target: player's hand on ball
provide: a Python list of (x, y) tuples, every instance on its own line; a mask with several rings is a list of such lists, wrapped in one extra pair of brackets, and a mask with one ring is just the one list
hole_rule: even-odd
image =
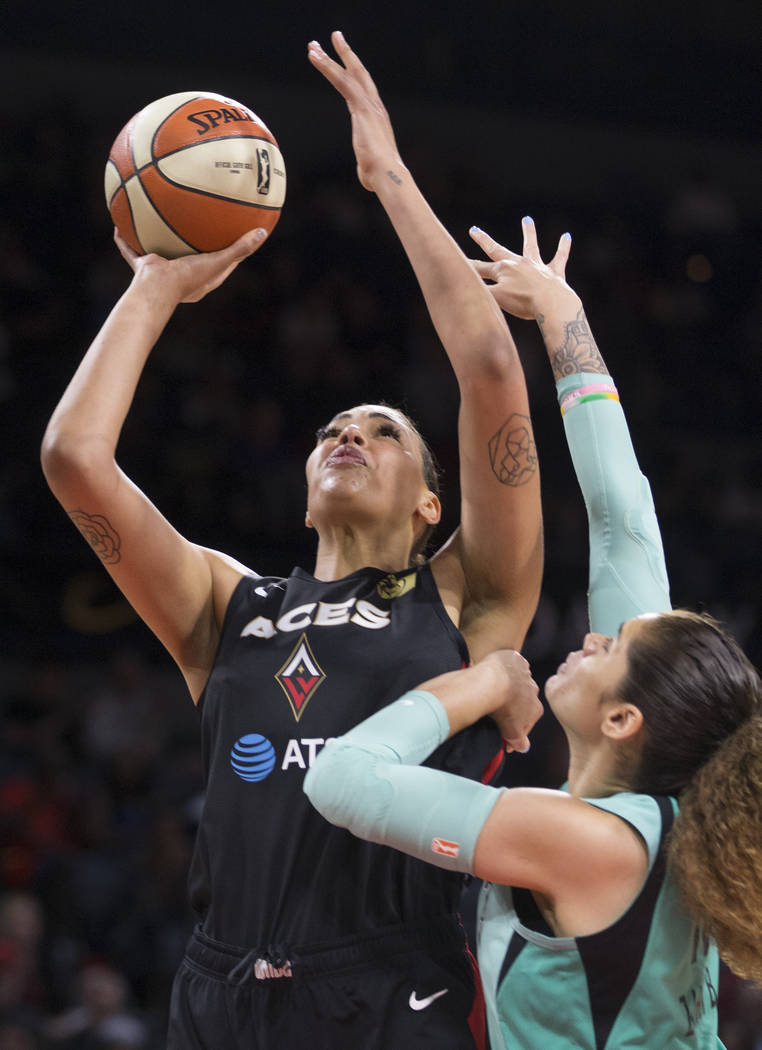
[(492, 714), (503, 736), (506, 751), (526, 752), (529, 748), (529, 733), (544, 712), (539, 696), (539, 688), (532, 676), (530, 665), (519, 652), (512, 650), (499, 650), (488, 655), (483, 662), (491, 662), (496, 670), (500, 684), (502, 703)]
[(332, 32), (331, 41), (340, 61), (331, 58), (316, 40), (308, 44), (308, 58), (345, 99), (351, 117), (353, 146), (357, 163), (358, 178), (365, 189), (375, 191), (379, 177), (402, 166), (390, 119), (373, 80), (365, 67), (349, 46), (340, 31)]
[(174, 299), (175, 303), (189, 303), (198, 301), (221, 284), (238, 265), (261, 246), (267, 235), (267, 230), (259, 228), (247, 232), (226, 248), (219, 251), (185, 256), (170, 260), (155, 254), (139, 255), (132, 250), (115, 228), (114, 239), (120, 252), (133, 270), (137, 280), (145, 280), (155, 283), (161, 282), (162, 292)]
[(549, 304), (561, 297), (577, 296), (565, 281), (565, 268), (570, 254), (571, 238), (567, 233), (562, 236), (553, 259), (545, 264), (540, 256), (535, 225), (531, 218), (525, 218), (522, 223), (523, 239), (523, 253), (519, 255), (502, 246), (479, 228), (473, 226), (468, 233), (492, 261), (470, 260), (477, 273), (486, 281), (493, 282), (488, 287), (501, 309), (514, 316), (525, 319), (534, 319), (549, 308)]

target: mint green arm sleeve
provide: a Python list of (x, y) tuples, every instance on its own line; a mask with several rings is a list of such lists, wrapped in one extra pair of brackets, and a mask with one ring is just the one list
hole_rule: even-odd
[[(618, 400), (593, 395), (571, 398), (572, 405), (563, 415), (566, 438), (588, 515), (590, 542), (588, 605), (591, 630), (607, 635), (615, 635), (624, 621), (643, 613), (667, 611), (671, 606), (662, 542), (649, 483), (640, 470), (632, 444), (623, 410)], [(611, 382), (610, 377), (591, 373), (576, 373), (557, 382), (559, 404), (577, 391)]]
[(416, 689), (367, 719), (345, 735), (330, 742), (323, 748), (305, 777), (304, 790), (313, 805), (332, 824), (346, 828), (360, 838), (395, 848), (420, 859), (457, 872), (472, 872), (474, 851), (480, 831), (502, 791), (461, 777), (417, 765), (448, 737), (449, 727), (445, 711), (434, 695)]

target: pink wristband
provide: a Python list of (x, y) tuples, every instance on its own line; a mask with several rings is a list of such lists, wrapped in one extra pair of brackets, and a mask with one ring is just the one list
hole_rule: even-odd
[(610, 400), (619, 401), (618, 391), (611, 382), (607, 383), (590, 384), (579, 388), (566, 395), (560, 404), (560, 408), (562, 416), (578, 405), (597, 400)]

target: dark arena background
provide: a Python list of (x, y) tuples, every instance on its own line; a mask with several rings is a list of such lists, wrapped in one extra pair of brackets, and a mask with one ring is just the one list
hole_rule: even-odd
[[(38, 456), (44, 425), (74, 368), (131, 274), (112, 241), (101, 181), (111, 141), (129, 117), (154, 98), (180, 90), (213, 90), (240, 100), (260, 115), (276, 135), (287, 165), (288, 190), (282, 219), (265, 247), (204, 302), (179, 308), (149, 363), (120, 443), (119, 461), (182, 533), (271, 574), (313, 564), (313, 536), (304, 529), (304, 464), (316, 426), (342, 407), (378, 398), (405, 406), (420, 424), (444, 468), (445, 538), (457, 505), (455, 447), (456, 388), (404, 256), (378, 202), (357, 183), (345, 105), (306, 60), (307, 42), (340, 27), (373, 73), (396, 126), (401, 153), (445, 224), (467, 251), (472, 223), (520, 251), (520, 217), (532, 214), (547, 254), (567, 228), (574, 237), (568, 280), (582, 294), (597, 341), (616, 379), (643, 470), (650, 478), (662, 525), (674, 603), (712, 612), (729, 624), (756, 664), (762, 662), (759, 535), (762, 528), (761, 435), (762, 223), (758, 3), (737, 2), (611, 4), (602, 0), (462, 3), (230, 4), (6, 2), (0, 12), (0, 542), (2, 549), (0, 652), (0, 1050), (161, 1050), (170, 983), (190, 926), (184, 886), (201, 792), (196, 715), (173, 663), (132, 613), (43, 483)], [(542, 601), (525, 650), (542, 682), (585, 630), (586, 522), (563, 436), (551, 375), (534, 324), (512, 323), (527, 374), (543, 480), (547, 564)], [(762, 1046), (762, 993), (722, 973), (720, 1035), (730, 1050)], [(549, 713), (535, 731), (533, 751), (508, 763), (506, 783), (555, 784), (563, 771), (563, 745)], [(97, 1040), (83, 1018), (97, 1015), (108, 1020)]]

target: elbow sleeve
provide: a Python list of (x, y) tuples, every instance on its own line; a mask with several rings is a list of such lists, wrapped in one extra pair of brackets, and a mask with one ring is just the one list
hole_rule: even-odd
[(441, 741), (441, 719), (447, 720), (441, 705), (431, 696), (441, 715), (437, 714), (433, 704), (407, 721), (406, 697), (368, 719), (350, 733), (327, 744), (305, 778), (304, 789), (313, 805), (330, 823), (345, 828), (363, 839), (392, 847), (440, 867), (460, 872), (472, 872), (475, 847), (479, 834), (501, 791), (454, 775), (404, 762), (423, 760)]

